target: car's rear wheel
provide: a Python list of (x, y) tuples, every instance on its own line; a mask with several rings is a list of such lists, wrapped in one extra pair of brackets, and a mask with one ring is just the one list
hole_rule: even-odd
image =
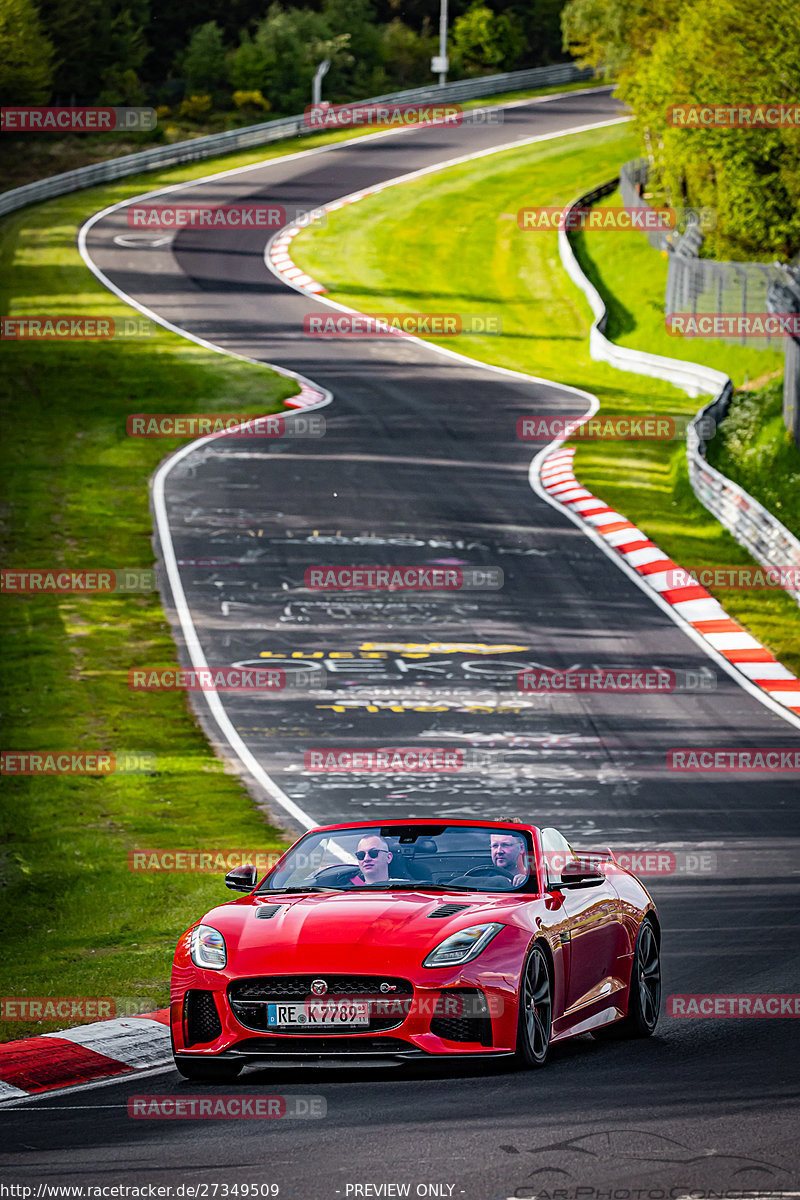
[(645, 918), (639, 930), (634, 951), (630, 984), (627, 1016), (622, 1020), (593, 1032), (593, 1036), (598, 1039), (647, 1037), (652, 1035), (656, 1027), (659, 1015), (661, 999), (661, 972), (659, 939), (655, 926), (649, 918)]
[(544, 951), (540, 945), (534, 944), (527, 957), (521, 978), (516, 1050), (516, 1061), (521, 1067), (532, 1068), (543, 1067), (547, 1060), (550, 1044), (552, 1024), (552, 984), (548, 962)]
[(232, 1082), (239, 1074), (244, 1064), (237, 1062), (214, 1060), (190, 1059), (175, 1055), (174, 1059), (176, 1068), (183, 1077), (191, 1081), (213, 1083), (225, 1083)]

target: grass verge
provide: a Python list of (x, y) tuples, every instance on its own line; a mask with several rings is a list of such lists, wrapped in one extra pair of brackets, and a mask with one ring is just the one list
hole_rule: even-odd
[[(620, 372), (589, 358), (588, 337), (591, 315), (584, 298), (560, 266), (555, 232), (520, 231), (516, 216), (521, 207), (564, 205), (582, 191), (613, 177), (622, 162), (639, 154), (638, 143), (626, 124), (520, 148), (458, 166), (385, 191), (329, 215), (326, 225), (305, 229), (292, 245), (295, 262), (327, 287), (333, 299), (362, 311), (493, 313), (502, 318), (502, 334), (438, 339), (438, 343), (480, 360), (549, 378), (596, 393), (605, 415), (690, 417), (700, 404), (666, 383)], [(668, 553), (685, 566), (745, 565), (753, 560), (695, 499), (687, 479), (683, 441), (579, 442), (576, 470), (581, 482), (642, 527)], [(776, 354), (697, 339), (684, 343), (666, 334), (662, 318), (666, 262), (639, 232), (591, 231), (578, 239), (577, 252), (611, 309), (610, 335), (625, 344), (722, 368), (737, 382), (777, 375), (783, 360)], [(736, 592), (720, 590), (714, 592), (730, 613), (770, 647), (791, 670), (800, 671), (800, 616), (794, 602), (783, 592)]]
[(724, 422), (708, 445), (707, 460), (729, 478), (734, 479), (770, 511), (776, 515), (795, 536), (800, 537), (800, 507), (797, 502), (800, 485), (800, 452), (783, 420), (783, 388), (781, 378), (762, 388), (736, 392)]

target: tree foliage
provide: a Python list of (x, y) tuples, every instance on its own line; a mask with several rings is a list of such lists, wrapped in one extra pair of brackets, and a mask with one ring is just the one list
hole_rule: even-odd
[(524, 39), (518, 22), (513, 14), (496, 14), (481, 0), (474, 0), (467, 12), (455, 20), (452, 31), (452, 44), (454, 53), (467, 73), (478, 74), (493, 70), (513, 70), (524, 51)]
[(52, 80), (53, 46), (43, 32), (37, 11), (31, 0), (0, 0), (0, 103), (9, 105), (40, 104), (49, 97)]
[(222, 31), (216, 21), (210, 21), (196, 28), (191, 35), (186, 53), (183, 59), (183, 73), (188, 93), (212, 93), (227, 84), (226, 57)]
[(652, 176), (672, 204), (714, 208), (718, 217), (716, 229), (707, 239), (705, 251), (718, 258), (771, 261), (792, 256), (800, 247), (800, 126), (755, 129), (719, 127), (682, 128), (669, 122), (668, 110), (677, 105), (738, 107), (777, 104), (796, 105), (800, 92), (800, 49), (796, 13), (782, 6), (772, 7), (769, 19), (749, 0), (662, 0), (658, 23), (643, 5), (625, 0), (569, 0), (563, 15), (564, 42), (585, 61), (617, 78), (619, 96), (631, 106), (652, 164)]
[[(211, 95), (213, 111), (234, 109), (233, 91), (261, 91), (273, 111), (288, 114), (310, 103), (312, 76), (321, 58), (331, 58), (331, 67), (323, 85), (323, 97), (337, 103), (434, 82), (429, 60), (438, 52), (439, 0), (266, 0), (228, 0), (224, 7), (216, 0), (175, 0), (166, 7), (139, 0), (38, 0), (42, 34), (53, 43), (52, 87), (42, 98), (58, 104), (145, 103), (179, 109), (182, 100), (195, 95)], [(560, 14), (564, 0), (449, 0), (451, 77), (560, 61)], [(23, 31), (34, 0), (0, 0), (6, 11), (20, 14), (10, 24)], [(36, 53), (46, 82), (48, 55)]]

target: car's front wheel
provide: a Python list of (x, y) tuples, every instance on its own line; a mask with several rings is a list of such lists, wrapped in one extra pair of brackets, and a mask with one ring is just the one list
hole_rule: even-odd
[(239, 1075), (243, 1064), (237, 1062), (188, 1058), (175, 1055), (174, 1059), (176, 1068), (183, 1077), (191, 1081), (213, 1083), (226, 1083), (231, 1082)]
[(552, 1024), (552, 982), (547, 958), (541, 946), (535, 943), (527, 957), (521, 978), (516, 1051), (517, 1065), (528, 1068), (539, 1068), (545, 1065), (549, 1052)]

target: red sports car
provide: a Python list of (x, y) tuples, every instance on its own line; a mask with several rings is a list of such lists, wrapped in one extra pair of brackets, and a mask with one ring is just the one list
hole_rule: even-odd
[(406, 1061), (434, 1056), (513, 1057), (521, 1067), (543, 1067), (551, 1044), (579, 1034), (649, 1036), (656, 1026), (660, 1004), (660, 924), (650, 893), (606, 851), (574, 851), (558, 831), (527, 825), (512, 818), (498, 821), (453, 820), (440, 823), (421, 820), (351, 823), (314, 829), (300, 838), (259, 883), (254, 866), (240, 867), (226, 875), (227, 886), (249, 894), (214, 908), (180, 937), (173, 966), (170, 1019), (176, 1067), (188, 1079), (224, 1082), (236, 1076), (245, 1063), (297, 1065), (318, 1062)]

